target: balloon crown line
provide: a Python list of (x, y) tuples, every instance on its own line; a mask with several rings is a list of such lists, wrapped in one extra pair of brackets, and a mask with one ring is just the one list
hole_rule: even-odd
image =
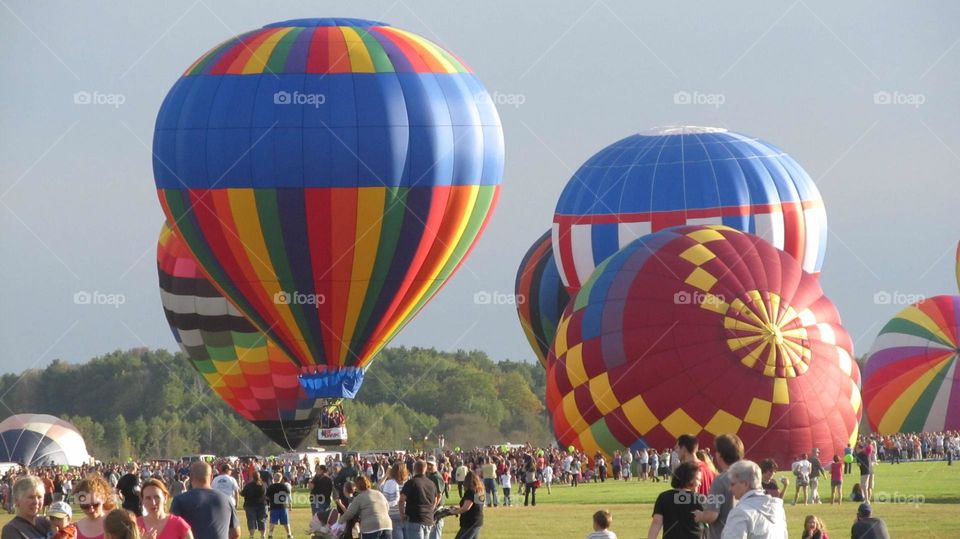
[(728, 132), (727, 128), (701, 126), (681, 125), (670, 125), (666, 126), (658, 126), (639, 132), (640, 135), (647, 136), (689, 135), (699, 134), (722, 133)]
[(262, 27), (266, 28), (310, 27), (337, 27), (341, 26), (358, 27), (385, 26), (390, 26), (390, 24), (378, 21), (354, 18), (303, 18), (299, 19), (294, 19), (268, 24)]

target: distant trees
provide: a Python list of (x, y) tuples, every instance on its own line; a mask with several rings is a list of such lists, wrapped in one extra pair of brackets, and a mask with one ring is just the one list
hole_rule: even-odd
[[(14, 413), (47, 413), (71, 421), (83, 434), (90, 453), (103, 460), (135, 458), (164, 458), (199, 452), (222, 454), (275, 454), (281, 450), (230, 408), (209, 389), (182, 354), (141, 348), (111, 353), (76, 366), (56, 359), (44, 369), (0, 376), (0, 395), (11, 410), (4, 409), (0, 419)], [(386, 348), (368, 371), (357, 399), (345, 403), (352, 449), (432, 447), (442, 433), (448, 446), (470, 446), (505, 442), (547, 443), (552, 439), (543, 403), (545, 388), (544, 370), (537, 364), (511, 361), (494, 362), (480, 351), (448, 353), (424, 348)]]

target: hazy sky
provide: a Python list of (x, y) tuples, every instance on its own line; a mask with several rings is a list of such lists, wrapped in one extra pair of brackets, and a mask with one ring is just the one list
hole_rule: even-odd
[[(0, 0), (0, 72), (2, 77), (0, 167), (0, 373), (44, 366), (57, 357), (74, 363), (114, 350), (140, 346), (176, 348), (159, 303), (154, 246), (163, 217), (154, 191), (150, 150), (155, 118), (162, 99), (184, 69), (211, 46), (235, 34), (289, 18), (339, 16), (378, 19), (429, 37), (465, 58), (499, 101), (506, 143), (506, 165), (501, 202), (466, 266), (392, 344), (486, 350), (492, 357), (533, 360), (511, 304), (477, 305), (475, 293), (511, 293), (517, 264), (528, 246), (550, 226), (555, 200), (577, 166), (602, 147), (633, 132), (671, 124), (720, 126), (762, 138), (788, 151), (815, 178), (825, 200), (830, 230), (822, 282), (855, 340), (857, 355), (865, 354), (883, 323), (915, 295), (955, 294), (954, 253), (960, 234), (956, 195), (960, 170), (960, 42), (956, 29), (960, 8), (958, 2), (594, 2), (516, 1), (452, 2), (270, 2), (198, 0), (194, 2), (43, 2)], [(116, 294), (123, 305), (77, 305), (77, 292)], [(93, 93), (102, 104), (74, 104), (75, 92)], [(688, 92), (703, 104), (675, 104), (676, 92)]]

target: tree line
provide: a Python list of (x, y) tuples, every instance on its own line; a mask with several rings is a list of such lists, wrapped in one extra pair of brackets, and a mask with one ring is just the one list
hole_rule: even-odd
[[(183, 354), (142, 348), (110, 353), (78, 365), (55, 360), (45, 368), (0, 376), (0, 392), (4, 405), (0, 419), (16, 413), (46, 413), (72, 422), (83, 435), (90, 454), (101, 460), (172, 458), (195, 453), (272, 455), (283, 451), (214, 394)], [(545, 444), (553, 439), (544, 405), (545, 373), (538, 364), (513, 361), (494, 362), (482, 351), (443, 352), (432, 349), (399, 347), (384, 349), (365, 374), (365, 382), (355, 400), (345, 402), (350, 438), (349, 449), (434, 448), (442, 434), (446, 445), (469, 447), (506, 442)]]

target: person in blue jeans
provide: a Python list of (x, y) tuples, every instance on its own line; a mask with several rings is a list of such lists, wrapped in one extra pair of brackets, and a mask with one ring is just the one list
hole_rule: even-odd
[(405, 532), (405, 539), (429, 539), (431, 530), (434, 526), (434, 511), (440, 502), (440, 495), (435, 483), (424, 475), (427, 465), (423, 460), (417, 460), (414, 465), (414, 476), (404, 484), (401, 490), (398, 505)]

